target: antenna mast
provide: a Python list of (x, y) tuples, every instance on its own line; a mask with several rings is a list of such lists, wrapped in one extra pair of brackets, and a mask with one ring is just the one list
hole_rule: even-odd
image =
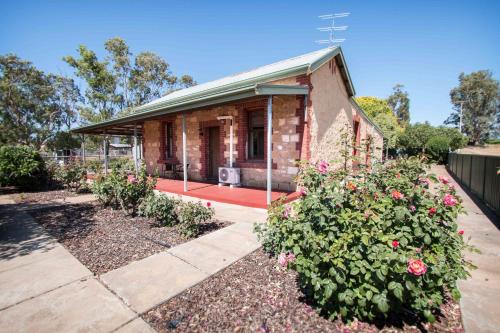
[(328, 44), (330, 48), (336, 46), (334, 45), (345, 41), (345, 38), (339, 39), (334, 38), (334, 31), (343, 31), (347, 30), (348, 26), (335, 26), (335, 20), (339, 18), (344, 18), (351, 14), (347, 12), (339, 13), (322, 15), (318, 16), (319, 19), (326, 20), (331, 20), (331, 26), (316, 28), (322, 32), (329, 32), (329, 39), (317, 40), (316, 43), (321, 44)]

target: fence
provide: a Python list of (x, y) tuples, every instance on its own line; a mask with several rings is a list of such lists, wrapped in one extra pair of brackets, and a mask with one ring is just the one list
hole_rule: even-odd
[(500, 168), (500, 156), (478, 155), (450, 153), (448, 159), (448, 170), (459, 180), (461, 184), (473, 193), (500, 216), (500, 175), (497, 173)]

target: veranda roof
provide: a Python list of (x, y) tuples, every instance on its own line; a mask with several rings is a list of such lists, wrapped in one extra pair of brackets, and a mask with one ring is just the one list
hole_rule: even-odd
[(354, 96), (355, 92), (347, 69), (341, 47), (334, 47), (320, 50), (260, 67), (255, 69), (176, 91), (151, 102), (135, 108), (133, 113), (126, 116), (120, 117), (94, 124), (80, 127), (72, 131), (76, 133), (95, 134), (102, 134), (105, 130), (107, 134), (126, 135), (132, 135), (136, 125), (140, 135), (142, 129), (140, 122), (147, 119), (171, 113), (179, 112), (258, 96), (273, 95), (306, 95), (308, 91), (308, 86), (292, 85), (274, 85), (266, 83), (288, 77), (311, 73), (335, 56), (339, 56), (341, 73), (350, 95)]

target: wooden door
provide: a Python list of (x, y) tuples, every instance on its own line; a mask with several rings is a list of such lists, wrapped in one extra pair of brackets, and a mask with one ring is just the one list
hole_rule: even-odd
[(219, 152), (220, 146), (220, 131), (219, 127), (210, 127), (208, 132), (209, 136), (208, 151), (208, 178), (214, 180), (218, 180), (218, 170), (220, 162), (219, 156), (220, 150)]

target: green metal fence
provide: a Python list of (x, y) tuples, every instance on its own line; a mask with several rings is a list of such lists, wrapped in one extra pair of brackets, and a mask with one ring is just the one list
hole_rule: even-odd
[(449, 153), (447, 168), (460, 182), (464, 186), (477, 196), (487, 205), (491, 208), (500, 216), (500, 175), (497, 175), (497, 170), (500, 169), (500, 156), (478, 155)]

